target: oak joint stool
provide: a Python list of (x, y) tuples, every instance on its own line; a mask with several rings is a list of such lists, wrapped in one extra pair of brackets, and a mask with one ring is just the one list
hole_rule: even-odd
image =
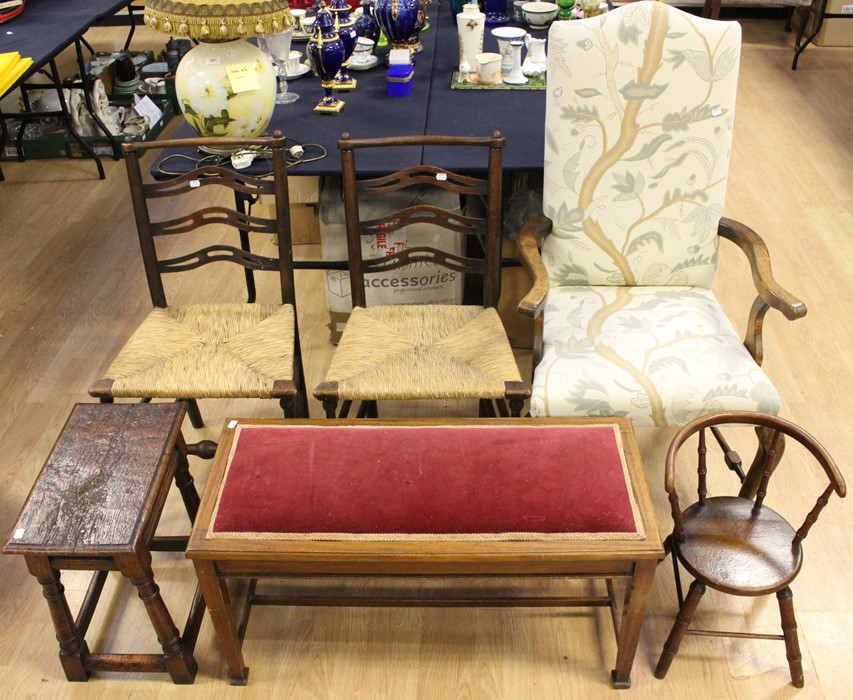
[[(63, 669), (69, 681), (87, 681), (93, 671), (167, 672), (176, 684), (193, 684), (198, 667), (192, 654), (205, 608), (197, 589), (182, 636), (175, 625), (153, 578), (151, 549), (183, 551), (187, 537), (155, 538), (155, 533), (173, 477), (192, 522), (200, 500), (188, 468), (187, 453), (180, 427), (187, 409), (183, 402), (164, 404), (78, 404), (74, 408), (25, 503), (3, 552), (24, 555), (29, 570), (42, 586), (56, 632)], [(118, 570), (135, 585), (163, 649), (163, 654), (91, 653), (85, 637), (109, 571)], [(77, 618), (72, 617), (60, 578), (60, 570), (81, 570), (94, 572)]]

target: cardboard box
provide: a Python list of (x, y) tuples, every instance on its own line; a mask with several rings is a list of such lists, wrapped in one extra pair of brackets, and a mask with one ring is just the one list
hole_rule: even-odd
[[(66, 140), (68, 135), (64, 128), (56, 131), (43, 133), (34, 138), (25, 138), (22, 143), (22, 154), (25, 159), (41, 159), (61, 157), (68, 157)], [(19, 127), (15, 124), (10, 124), (10, 134), (9, 139), (4, 145), (2, 155), (3, 160), (17, 160), (18, 155), (14, 140)]]
[(836, 14), (849, 15), (853, 15), (853, 0), (829, 0), (825, 12), (831, 15)]
[[(435, 264), (419, 263), (399, 269), (369, 274), (366, 295), (368, 304), (459, 304), (462, 300), (464, 275)], [(385, 235), (367, 236), (362, 238), (362, 255), (366, 258), (376, 258), (394, 251), (420, 245), (434, 246), (454, 255), (463, 254), (461, 235), (432, 224), (415, 224)], [(325, 178), (320, 197), (320, 228), (323, 260), (347, 260), (347, 240), (339, 178)], [(370, 219), (409, 206), (414, 202), (433, 205), (461, 213), (459, 196), (455, 193), (424, 187), (413, 187), (358, 202), (362, 219)], [(327, 300), (330, 313), (330, 341), (335, 345), (339, 340), (352, 308), (350, 281), (348, 271), (326, 271)]]
[[(152, 51), (119, 51), (115, 52), (99, 52), (86, 64), (86, 73), (91, 77), (100, 78), (104, 84), (106, 94), (114, 93), (115, 73), (115, 65), (117, 60), (127, 57), (131, 58), (137, 69), (137, 74), (141, 73), (141, 67), (154, 61), (154, 55)], [(79, 81), (79, 72), (75, 77)]]
[(291, 216), (292, 242), (295, 245), (306, 244), (319, 244), (321, 239), (317, 205), (313, 204), (298, 204), (291, 203), (290, 212)]
[[(90, 157), (73, 137), (63, 127), (51, 132), (41, 133), (35, 138), (24, 138), (22, 145), (23, 156), (27, 159), (41, 159), (67, 157), (74, 158)], [(144, 141), (156, 139), (174, 114), (171, 103), (166, 95), (158, 95), (151, 98), (163, 113), (161, 118), (144, 136), (134, 138)], [(97, 156), (113, 156), (113, 148), (106, 136), (85, 136), (81, 139), (91, 146)], [(9, 138), (3, 148), (2, 156), (3, 160), (15, 160), (18, 156), (14, 143), (19, 127), (17, 121), (9, 124)], [(130, 96), (123, 96), (110, 99), (129, 104)], [(123, 135), (115, 136), (119, 143), (127, 137)]]
[(316, 176), (289, 175), (288, 179), (289, 199), (291, 203), (310, 204), (318, 204), (320, 201), (320, 178)]
[[(174, 115), (173, 106), (166, 94), (146, 96), (162, 111), (162, 116), (156, 123), (152, 124), (148, 132), (133, 139), (141, 141), (151, 141), (157, 138)], [(89, 144), (97, 155), (104, 155), (111, 156), (113, 152), (113, 144), (104, 136), (85, 137), (81, 138)], [(67, 135), (66, 142), (67, 155), (72, 158), (89, 157), (74, 137)], [(110, 97), (111, 104), (130, 104), (132, 96)], [(123, 135), (115, 136), (119, 143), (129, 137)]]
[(820, 30), (814, 39), (814, 43), (819, 46), (832, 47), (853, 47), (853, 16), (849, 19), (845, 17), (843, 18), (825, 18)]
[[(317, 177), (289, 176), (288, 181), (290, 200), (291, 233), (293, 245), (314, 244), (319, 244), (321, 240), (318, 213), (318, 203), (304, 202), (302, 198), (311, 198), (312, 181), (317, 190), (317, 197), (319, 201), (319, 185)], [(257, 203), (254, 208), (259, 216), (271, 218), (275, 215), (272, 201)]]
[[(853, 2), (849, 0), (835, 0), (827, 5), (826, 14), (844, 14), (849, 16), (825, 18), (818, 33), (812, 42), (817, 46), (830, 47), (853, 47)], [(817, 20), (817, 15), (814, 6), (808, 16), (807, 24), (804, 36), (809, 36), (814, 30)], [(792, 24), (795, 29), (799, 29), (800, 13), (795, 13), (792, 19)]]

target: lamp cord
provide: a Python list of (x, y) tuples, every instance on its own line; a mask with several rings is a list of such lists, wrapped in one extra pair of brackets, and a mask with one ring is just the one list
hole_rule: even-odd
[[(203, 156), (196, 157), (186, 154), (176, 153), (165, 156), (157, 165), (158, 174), (172, 177), (186, 174), (187, 170), (176, 170), (168, 169), (167, 163), (181, 161), (189, 161), (194, 169), (208, 165), (221, 166), (227, 166), (231, 164), (232, 155), (207, 154)], [(293, 145), (287, 147), (287, 164), (289, 168), (323, 159), (327, 154), (327, 149), (320, 144), (303, 144), (293, 141)], [(269, 149), (257, 148), (250, 148), (237, 151), (239, 153), (269, 160)], [(272, 176), (272, 168), (268, 172), (252, 176), (261, 178)], [(317, 149), (317, 155), (306, 157), (306, 150)], [(285, 142), (292, 142), (290, 138)]]

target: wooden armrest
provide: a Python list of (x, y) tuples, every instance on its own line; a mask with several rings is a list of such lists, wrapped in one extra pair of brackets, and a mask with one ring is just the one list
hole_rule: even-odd
[(796, 320), (806, 315), (807, 309), (805, 304), (784, 289), (777, 283), (772, 274), (769, 253), (765, 243), (757, 233), (746, 225), (724, 216), (720, 221), (718, 232), (720, 236), (734, 242), (745, 254), (749, 262), (754, 283), (761, 299), (769, 306), (778, 310), (789, 320)]
[(523, 266), (527, 271), (532, 280), (532, 286), (528, 294), (519, 302), (518, 313), (535, 319), (540, 313), (548, 292), (550, 284), (546, 270), (539, 251), (539, 242), (551, 232), (552, 223), (550, 219), (543, 215), (538, 215), (524, 224), (518, 235), (517, 243), (519, 257)]

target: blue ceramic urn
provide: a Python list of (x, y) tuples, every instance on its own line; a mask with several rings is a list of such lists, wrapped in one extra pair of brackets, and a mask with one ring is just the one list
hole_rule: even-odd
[(314, 72), (320, 76), (325, 93), (325, 97), (319, 102), (314, 111), (325, 113), (337, 113), (343, 108), (344, 102), (333, 95), (332, 90), (335, 85), (335, 78), (345, 59), (345, 49), (344, 44), (335, 28), (332, 14), (323, 6), (317, 15), (314, 32), (307, 45), (306, 53)]
[(355, 22), (355, 28), (358, 36), (370, 39), (378, 43), (380, 35), (380, 28), (373, 14), (374, 3), (373, 0), (362, 0), (361, 4), (362, 10), (362, 14)]
[(419, 11), (419, 0), (376, 0), (375, 18), (394, 49), (409, 48), (408, 40), (414, 33)]
[(355, 79), (350, 76), (347, 71), (348, 62), (355, 48), (358, 37), (355, 27), (355, 23), (350, 14), (350, 8), (346, 0), (332, 0), (329, 10), (333, 17), (334, 27), (344, 45), (344, 60), (339, 73), (336, 78), (336, 89), (353, 89), (357, 86)]

